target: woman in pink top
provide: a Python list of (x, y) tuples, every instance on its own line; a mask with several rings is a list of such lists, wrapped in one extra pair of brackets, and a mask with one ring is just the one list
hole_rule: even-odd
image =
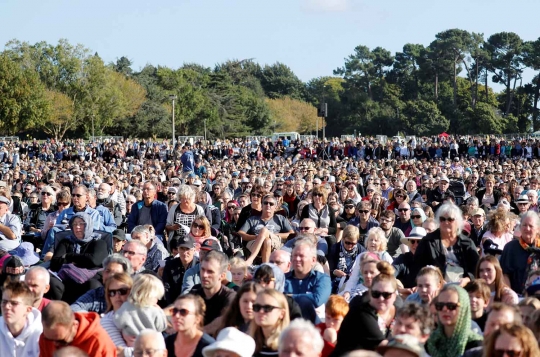
[(190, 231), (189, 235), (191, 235), (195, 242), (195, 248), (197, 252), (198, 252), (203, 242), (208, 239), (212, 239), (220, 242), (217, 238), (212, 236), (211, 232), (211, 228), (209, 220), (204, 216), (197, 216), (191, 224)]

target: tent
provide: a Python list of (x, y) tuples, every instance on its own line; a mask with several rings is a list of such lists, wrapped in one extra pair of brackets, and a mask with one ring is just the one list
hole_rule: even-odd
[(444, 133), (439, 134), (439, 138), (444, 137), (446, 138), (449, 137), (449, 134), (445, 133), (447, 132), (442, 132)]

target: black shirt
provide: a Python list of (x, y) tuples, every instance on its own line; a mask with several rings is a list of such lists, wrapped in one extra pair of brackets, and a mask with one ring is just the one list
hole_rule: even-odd
[(215, 319), (222, 315), (223, 310), (232, 303), (234, 298), (236, 294), (233, 290), (223, 286), (221, 288), (216, 294), (209, 299), (207, 299), (201, 284), (197, 284), (192, 288), (191, 293), (197, 295), (201, 296), (205, 302), (206, 306), (206, 311), (204, 321), (205, 326), (212, 322)]
[[(209, 335), (205, 333), (203, 333), (196, 347), (192, 357), (204, 357), (202, 352), (203, 348), (215, 342), (215, 339)], [(165, 340), (166, 348), (168, 353), (167, 356), (170, 357), (176, 357), (175, 353), (174, 344), (175, 340), (177, 336), (177, 333), (167, 336)]]

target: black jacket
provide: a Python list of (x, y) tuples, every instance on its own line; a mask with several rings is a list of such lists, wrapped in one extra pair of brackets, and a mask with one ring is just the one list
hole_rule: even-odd
[(193, 257), (192, 262), (185, 269), (179, 257), (166, 260), (162, 278), (165, 289), (165, 297), (168, 304), (173, 304), (176, 299), (181, 293), (182, 284), (184, 275), (187, 270), (188, 269), (196, 265), (199, 261), (198, 257)]
[[(500, 191), (496, 190), (493, 190), (493, 192), (494, 204), (489, 208), (493, 208), (498, 205), (498, 203), (501, 197), (501, 195)], [(479, 205), (482, 206), (482, 200), (485, 194), (486, 188), (484, 187), (485, 188), (481, 188), (477, 191), (475, 196), (477, 197), (479, 201)]]
[(97, 269), (102, 267), (102, 263), (108, 255), (107, 241), (100, 239), (96, 240), (92, 240), (86, 243), (81, 243), (80, 253), (75, 253), (75, 244), (70, 238), (64, 238), (59, 244), (55, 251), (51, 261), (50, 269), (55, 272), (59, 271), (63, 264), (67, 264), (72, 263), (79, 268), (92, 269)]
[[(437, 229), (424, 237), (418, 245), (414, 258), (417, 271), (422, 268), (428, 265), (432, 265), (438, 267), (445, 276), (446, 269), (446, 256), (443, 252), (443, 247), (440, 234), (440, 229)], [(460, 235), (454, 247), (454, 252), (458, 260), (460, 265), (464, 270), (464, 277), (469, 277), (471, 280), (474, 279), (475, 271), (479, 258), (478, 252), (474, 243), (470, 238)]]

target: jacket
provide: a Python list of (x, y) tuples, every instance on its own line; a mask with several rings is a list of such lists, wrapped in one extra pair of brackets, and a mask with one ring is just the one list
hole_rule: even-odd
[[(500, 191), (496, 190), (493, 190), (493, 196), (494, 202), (491, 206), (490, 208), (495, 208), (498, 204), (499, 201), (501, 197), (501, 195)], [(480, 206), (484, 206), (482, 205), (482, 201), (486, 191), (486, 190), (485, 186), (484, 188), (480, 188), (476, 193), (476, 197), (478, 198)]]
[[(151, 213), (152, 224), (155, 229), (157, 235), (162, 235), (165, 229), (168, 211), (167, 209), (167, 205), (155, 199), (151, 204), (150, 215)], [(144, 201), (139, 201), (133, 205), (131, 212), (128, 219), (128, 232), (130, 233), (138, 224), (139, 214), (139, 210), (144, 206)]]
[(193, 257), (193, 261), (185, 269), (180, 259), (181, 258), (174, 258), (167, 260), (164, 267), (162, 280), (165, 288), (165, 297), (168, 304), (173, 304), (177, 297), (181, 294), (182, 290), (182, 284), (185, 272), (198, 263), (198, 257)]
[(32, 310), (28, 315), (26, 324), (20, 335), (14, 338), (8, 328), (3, 317), (0, 317), (0, 356), (5, 357), (38, 357), (40, 353), (38, 342), (43, 329), (41, 321), (41, 314), (38, 309), (32, 308)]
[[(443, 246), (441, 241), (440, 228), (426, 235), (419, 243), (414, 258), (417, 271), (428, 265), (436, 266), (440, 269), (444, 276), (446, 272), (446, 256), (443, 251)], [(454, 252), (458, 260), (460, 265), (464, 270), (464, 277), (468, 277), (473, 281), (475, 277), (475, 271), (479, 258), (478, 252), (474, 243), (470, 238), (460, 235), (454, 247)]]
[[(94, 225), (93, 230), (103, 230), (103, 221), (99, 213), (99, 212), (87, 205), (83, 212), (89, 214), (92, 219)], [(69, 221), (75, 214), (74, 207), (69, 207), (61, 212), (56, 220), (56, 224), (61, 225), (63, 220)]]
[(298, 279), (294, 276), (294, 271), (291, 271), (285, 275), (286, 279), (283, 294), (291, 294), (293, 298), (304, 297), (310, 300), (315, 308), (325, 304), (329, 299), (331, 292), (331, 281), (329, 276), (323, 273), (313, 270), (312, 269), (308, 276), (302, 280)]
[[(90, 356), (95, 357), (117, 357), (117, 352), (116, 347), (107, 333), (100, 324), (100, 319), (98, 314), (93, 312), (83, 313), (79, 313), (75, 312), (75, 318), (79, 323), (78, 329), (74, 339), (70, 345), (79, 348), (85, 352)], [(53, 357), (54, 353), (57, 349), (53, 341), (46, 340), (42, 334), (39, 339), (40, 357)]]

